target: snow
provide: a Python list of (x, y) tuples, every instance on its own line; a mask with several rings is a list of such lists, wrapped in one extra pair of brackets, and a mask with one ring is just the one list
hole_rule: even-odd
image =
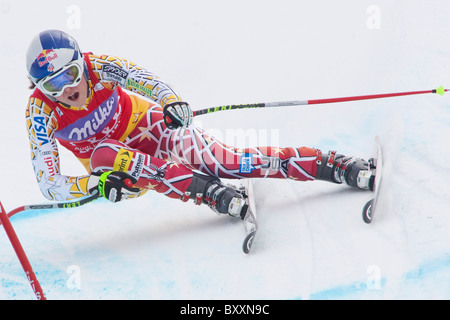
[[(371, 156), (375, 135), (379, 135), (384, 147), (385, 167), (379, 211), (372, 225), (363, 224), (360, 210), (371, 194), (320, 181), (303, 183), (277, 180), (256, 180), (255, 186), (260, 228), (250, 255), (241, 252), (244, 228), (240, 222), (226, 216), (217, 216), (207, 208), (186, 204), (155, 194), (116, 204), (102, 199), (79, 208), (28, 212), (16, 215), (11, 220), (48, 299), (442, 299), (450, 299), (450, 218), (449, 214), (450, 181), (450, 106), (449, 95), (423, 95), (315, 106), (229, 111), (199, 117), (195, 123), (234, 144), (243, 143), (236, 134), (244, 130), (254, 137), (249, 143), (315, 147), (367, 158)], [(2, 174), (0, 188), (1, 200), (7, 211), (25, 204), (46, 203), (37, 186), (30, 161), (23, 111), (29, 94), (25, 68), (25, 51), (31, 38), (42, 29), (57, 28), (72, 33), (84, 51), (118, 55), (142, 65), (173, 85), (194, 109), (230, 104), (312, 99), (368, 94), (432, 89), (449, 83), (450, 33), (450, 4), (444, 0), (394, 2), (385, 0), (336, 2), (264, 1), (148, 1), (130, 4), (115, 0), (107, 3), (72, 1), (70, 5), (62, 1), (6, 1), (0, 5), (0, 71), (2, 75), (0, 91), (4, 113), (0, 120), (0, 135), (4, 152), (1, 160)], [(35, 298), (6, 235), (2, 230), (0, 234), (0, 299), (26, 300)], [(82, 167), (72, 155), (61, 149), (63, 172), (69, 175), (85, 174)]]

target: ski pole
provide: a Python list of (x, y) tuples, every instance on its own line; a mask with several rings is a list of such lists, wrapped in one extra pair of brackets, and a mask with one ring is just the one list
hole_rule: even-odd
[(58, 202), (58, 203), (43, 204), (27, 205), (21, 206), (7, 213), (7, 217), (10, 218), (16, 214), (24, 211), (37, 210), (54, 209), (67, 208), (71, 208), (78, 207), (91, 202), (102, 196), (98, 193), (88, 196), (77, 201)]
[(38, 300), (46, 300), (45, 295), (35, 274), (29, 261), (22, 246), (6, 213), (0, 201), (0, 219), (6, 232), (9, 239), (13, 247), (25, 273), (28, 280)]
[(242, 109), (263, 108), (272, 107), (295, 106), (304, 105), (322, 104), (353, 101), (375, 99), (394, 97), (412, 95), (423, 94), (436, 93), (442, 95), (450, 89), (444, 89), (441, 85), (439, 88), (430, 90), (404, 92), (392, 93), (378, 94), (355, 96), (335, 98), (322, 99), (295, 101), (272, 102), (268, 103), (255, 103), (251, 104), (229, 105), (203, 109), (194, 111), (194, 116), (198, 116), (201, 115), (220, 111)]

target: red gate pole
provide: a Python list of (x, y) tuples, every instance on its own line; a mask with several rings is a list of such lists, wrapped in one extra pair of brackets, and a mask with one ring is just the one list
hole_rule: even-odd
[(0, 219), (2, 224), (13, 247), (25, 273), (30, 284), (38, 300), (46, 300), (45, 295), (35, 274), (20, 242), (10, 221), (0, 201)]

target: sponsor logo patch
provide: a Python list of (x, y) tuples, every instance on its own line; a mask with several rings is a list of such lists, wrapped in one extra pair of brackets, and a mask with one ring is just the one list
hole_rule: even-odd
[(252, 173), (253, 169), (255, 169), (253, 165), (252, 166), (253, 158), (253, 154), (243, 154), (241, 157), (240, 162), (239, 173)]
[(33, 118), (34, 122), (34, 128), (37, 139), (41, 142), (40, 146), (42, 146), (48, 143), (49, 142), (47, 128), (45, 121), (45, 118), (42, 116), (37, 116)]
[(130, 151), (125, 149), (120, 149), (115, 158), (113, 166), (113, 171), (128, 172), (133, 156), (133, 152)]
[(131, 176), (138, 180), (142, 172), (144, 166), (145, 156), (141, 153), (137, 153), (135, 159), (134, 159), (132, 167), (129, 173)]
[(126, 79), (128, 76), (128, 72), (124, 71), (124, 70), (117, 66), (111, 65), (103, 65), (102, 69), (103, 73), (103, 76), (105, 80), (112, 81), (116, 82), (123, 86), (125, 85)]

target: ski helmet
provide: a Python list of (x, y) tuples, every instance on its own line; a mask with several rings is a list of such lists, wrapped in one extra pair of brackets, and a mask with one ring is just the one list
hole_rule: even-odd
[(55, 30), (48, 30), (40, 33), (32, 39), (27, 51), (26, 58), (26, 64), (28, 73), (31, 80), (35, 85), (42, 79), (58, 71), (65, 66), (73, 61), (77, 61), (82, 71), (84, 68), (84, 63), (83, 56), (76, 41), (69, 35), (63, 31)]

